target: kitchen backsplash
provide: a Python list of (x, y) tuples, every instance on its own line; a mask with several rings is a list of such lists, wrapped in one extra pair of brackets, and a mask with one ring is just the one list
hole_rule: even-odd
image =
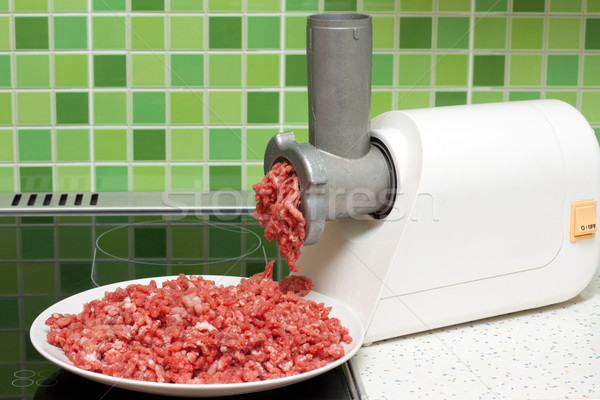
[(372, 116), (388, 110), (488, 102), (546, 98), (561, 99), (580, 109), (600, 136), (600, 0), (92, 0), (0, 0), (0, 191), (141, 191), (247, 189), (262, 177), (262, 160), (267, 140), (278, 131), (293, 130), (301, 141), (307, 141), (307, 110), (305, 32), (306, 16), (319, 12), (364, 12), (373, 16), (373, 69)]

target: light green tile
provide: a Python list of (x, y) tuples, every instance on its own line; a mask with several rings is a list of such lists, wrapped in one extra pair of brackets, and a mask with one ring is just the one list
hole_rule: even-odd
[(0, 49), (4, 49), (8, 50), (11, 49), (11, 35), (12, 37), (10, 26), (10, 17), (6, 16), (0, 16)]
[(253, 12), (258, 12), (265, 11), (263, 12), (274, 11), (276, 12), (281, 10), (281, 2), (278, 0), (247, 0), (247, 10)]
[(202, 128), (185, 129), (183, 128), (172, 128), (170, 136), (171, 144), (171, 161), (199, 161), (204, 159), (204, 137)]
[(14, 167), (10, 166), (6, 167), (0, 167), (0, 192), (8, 193), (12, 193), (16, 191), (14, 175)]
[(279, 86), (279, 72), (280, 58), (278, 54), (248, 54), (246, 61), (246, 85), (252, 87), (264, 87)]
[(165, 55), (156, 53), (158, 54), (132, 54), (131, 58), (132, 66), (132, 85), (138, 87), (164, 87), (165, 83)]
[(285, 47), (288, 49), (306, 49), (306, 16), (287, 16), (285, 19)]
[(48, 0), (14, 0), (14, 10), (18, 12), (39, 12), (48, 11)]
[(203, 166), (199, 165), (171, 165), (171, 190), (176, 191), (200, 191), (204, 190)]
[(588, 121), (593, 124), (600, 124), (600, 92), (597, 91), (593, 92), (582, 92), (582, 102), (581, 111)]
[(412, 12), (419, 11), (433, 11), (433, 0), (404, 0), (400, 2), (400, 11)]
[(203, 11), (203, 1), (195, 0), (169, 0), (170, 11)]
[(430, 106), (430, 91), (423, 91), (411, 90), (409, 91), (399, 91), (397, 97), (397, 103), (394, 109), (401, 110), (407, 109), (426, 108)]
[(569, 18), (551, 17), (549, 20), (548, 45), (548, 49), (561, 49), (576, 50), (580, 48), (580, 39), (581, 33), (580, 18)]
[(30, 54), (16, 54), (16, 74), (17, 88), (31, 88), (35, 87), (42, 88), (50, 88), (50, 60), (48, 55)]
[(55, 54), (54, 58), (55, 82), (55, 87), (88, 87), (88, 56), (84, 54)]
[(435, 82), (436, 86), (467, 86), (467, 80), (468, 56), (461, 54), (446, 54), (444, 55), (436, 55), (435, 76)]
[(66, 11), (76, 11), (87, 12), (87, 0), (52, 0), (53, 7), (53, 11), (63, 12)]
[(371, 118), (386, 112), (392, 110), (393, 106), (393, 95), (392, 91), (373, 91), (371, 94)]
[(510, 86), (537, 86), (541, 85), (542, 69), (542, 55), (538, 54), (512, 54), (510, 57), (510, 68), (509, 72), (510, 78), (509, 77)]
[(170, 49), (204, 49), (203, 16), (195, 16), (187, 15), (185, 16), (170, 16)]
[(133, 166), (133, 191), (165, 191), (166, 186), (165, 173), (165, 166), (161, 165), (153, 166), (155, 165), (146, 165), (142, 166)]
[(209, 116), (208, 119), (209, 123), (219, 124), (238, 123), (242, 122), (241, 114), (242, 94), (236, 91), (228, 91), (224, 92), (209, 92), (208, 97), (209, 110), (208, 111)]
[(278, 129), (252, 128), (247, 128), (246, 133), (246, 159), (254, 161), (261, 161), (264, 159), (264, 155), (267, 143), (272, 137), (278, 133)]
[(396, 18), (392, 16), (372, 16), (373, 44), (372, 44), (374, 49), (392, 49), (395, 47), (394, 40), (396, 36), (395, 31), (395, 24)]
[(57, 129), (56, 134), (56, 155), (57, 161), (90, 161), (90, 146), (89, 131), (86, 129)]
[(511, 24), (511, 48), (516, 50), (529, 49), (533, 50), (536, 49), (541, 50), (543, 46), (544, 26), (544, 18), (513, 17)]
[[(546, 91), (544, 98), (547, 99), (554, 99), (561, 100), (568, 103), (574, 107), (576, 107), (577, 99), (577, 93), (569, 91)], [(583, 109), (582, 112), (583, 114)], [(584, 115), (585, 117), (585, 112)]]
[(209, 54), (209, 85), (213, 87), (241, 87), (242, 79), (242, 58), (241, 54)]
[(160, 16), (131, 16), (131, 48), (137, 50), (153, 50), (164, 49), (165, 46), (164, 17)]
[(499, 91), (498, 92), (488, 91), (483, 91), (479, 92), (475, 90), (472, 94), (472, 98), (471, 103), (474, 104), (490, 103), (497, 102), (502, 102), (503, 100), (504, 93)]
[(252, 191), (252, 187), (255, 183), (259, 182), (263, 179), (264, 175), (263, 164), (257, 165), (250, 165), (246, 164), (245, 169), (246, 185), (245, 190)]
[(5, 162), (11, 162), (14, 160), (13, 151), (13, 129), (0, 129), (0, 161)]
[(64, 166), (58, 165), (57, 170), (58, 179), (57, 186), (57, 190), (67, 192), (87, 192), (91, 191), (90, 166)]
[(470, 0), (438, 0), (438, 11), (447, 12), (470, 12)]
[(506, 49), (506, 41), (507, 19), (506, 17), (483, 17), (481, 18), (477, 18), (474, 30), (474, 49)]
[(49, 125), (51, 122), (51, 99), (50, 92), (19, 92), (17, 95), (17, 121), (19, 124), (30, 125)]
[(583, 86), (588, 87), (600, 87), (600, 54), (584, 54), (583, 77)]
[[(550, 0), (550, 9), (549, 9), (551, 13), (572, 13), (570, 12), (576, 13), (581, 12), (582, 6), (582, 0)], [(590, 0), (588, 0), (589, 5)]]

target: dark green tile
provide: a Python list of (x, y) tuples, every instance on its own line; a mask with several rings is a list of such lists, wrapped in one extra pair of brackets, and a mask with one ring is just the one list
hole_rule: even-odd
[(134, 269), (134, 278), (136, 279), (157, 277), (160, 276), (167, 276), (167, 266), (157, 265), (135, 264)]
[(52, 167), (50, 166), (43, 166), (39, 167), (33, 166), (19, 166), (20, 192), (52, 192), (53, 188)]
[(21, 217), (20, 221), (22, 225), (36, 225), (40, 226), (47, 225), (54, 225), (55, 219), (53, 216), (45, 216), (41, 217), (37, 216), (32, 216), (34, 217)]
[(209, 49), (241, 49), (242, 41), (242, 21), (241, 17), (221, 16), (211, 16), (209, 19)]
[(3, 243), (0, 247), (0, 260), (13, 260), (17, 258), (17, 234), (16, 230), (12, 227), (4, 229), (0, 229), (0, 243)]
[(204, 228), (203, 224), (198, 226), (185, 227), (183, 226), (173, 226), (171, 233), (171, 239), (172, 257), (176, 259), (183, 258), (183, 259), (200, 260), (204, 257)]
[(58, 229), (59, 249), (59, 255), (60, 259), (80, 259), (91, 258), (92, 254), (92, 234), (91, 229), (86, 227), (78, 228), (70, 228), (62, 227)]
[(509, 101), (515, 101), (536, 100), (541, 99), (541, 93), (538, 91), (513, 91), (509, 92)]
[(513, 12), (530, 12), (543, 13), (545, 10), (545, 0), (513, 0)]
[(579, 55), (556, 55), (552, 54), (548, 56), (547, 63), (546, 86), (577, 86), (578, 82), (579, 60)]
[(248, 123), (279, 123), (279, 92), (264, 92), (247, 92), (247, 119)]
[(23, 292), (26, 294), (54, 294), (56, 289), (55, 270), (55, 265), (52, 263), (37, 263), (33, 264), (29, 263), (23, 263), (21, 267), (23, 276)]
[(35, 362), (44, 361), (45, 359), (35, 348), (32, 344), (29, 337), (25, 337), (25, 359), (28, 361), (33, 361)]
[(0, 354), (2, 354), (2, 362), (21, 362), (21, 334), (17, 332), (0, 332)]
[(128, 191), (128, 170), (127, 166), (96, 166), (96, 190), (100, 192), (124, 192)]
[(133, 134), (133, 155), (135, 161), (164, 161), (166, 158), (166, 148), (165, 129), (134, 129)]
[(164, 124), (166, 119), (165, 92), (133, 92), (132, 97), (133, 119), (133, 124)]
[(393, 54), (373, 54), (372, 59), (372, 86), (393, 86), (394, 66)]
[(400, 49), (431, 49), (432, 45), (432, 17), (400, 17)]
[(91, 262), (81, 263), (75, 263), (61, 263), (59, 267), (60, 277), (61, 293), (66, 294), (76, 293), (95, 287), (90, 277), (91, 271)]
[(246, 276), (249, 277), (256, 274), (263, 272), (264, 272), (265, 268), (265, 263), (263, 262), (250, 262), (246, 263)]
[(94, 55), (94, 85), (97, 87), (125, 87), (127, 83), (126, 74), (126, 55)]
[(164, 0), (132, 0), (131, 7), (132, 11), (164, 11), (165, 7), (164, 6)]
[(586, 18), (585, 31), (585, 50), (600, 50), (600, 18)]
[(285, 86), (307, 86), (307, 59), (305, 54), (287, 54), (285, 57)]
[(49, 49), (48, 28), (48, 17), (41, 17), (19, 16), (14, 18), (15, 28), (15, 41), (16, 49)]
[[(129, 259), (129, 232), (130, 230), (128, 226), (123, 226), (117, 227), (112, 226), (108, 227), (96, 227), (96, 244), (97, 252), (96, 257), (100, 259), (110, 259), (114, 260), (116, 258)], [(107, 223), (118, 222), (116, 221), (107, 221)], [(123, 223), (127, 223), (127, 221), (123, 221)]]
[(242, 263), (239, 261), (226, 261), (224, 260), (219, 262), (210, 264), (208, 266), (208, 274), (214, 275), (231, 276), (240, 276), (241, 274)]
[(209, 258), (231, 258), (241, 256), (241, 232), (238, 230), (232, 230), (226, 225), (218, 225), (209, 227)]
[(197, 275), (203, 275), (204, 273), (204, 266), (200, 265), (172, 265), (172, 274), (175, 275), (182, 273), (188, 276)]
[(120, 262), (96, 262), (95, 277), (96, 282), (100, 285), (105, 285), (113, 283), (125, 281), (131, 279), (129, 275), (128, 267), (128, 263)]
[(356, 11), (357, 9), (357, 0), (324, 0), (324, 10), (327, 11), (339, 11), (337, 12)]
[(467, 93), (462, 91), (450, 91), (446, 92), (435, 92), (435, 107), (441, 106), (462, 105), (466, 104), (467, 100)]
[[(56, 302), (56, 296), (37, 296), (35, 297), (25, 297), (23, 300), (24, 322), (26, 329), (29, 329), (32, 323), (39, 314), (46, 309)], [(38, 358), (41, 360), (42, 358)], [(89, 275), (88, 278), (89, 281)]]
[(469, 17), (438, 17), (437, 28), (437, 34), (436, 47), (440, 49), (467, 49), (469, 45)]
[(209, 188), (211, 191), (222, 190), (241, 190), (241, 166), (237, 165), (228, 166), (220, 165), (211, 165), (209, 168)]
[(167, 235), (166, 228), (158, 227), (134, 227), (134, 255), (136, 259), (157, 258), (162, 259), (166, 258), (167, 252)]
[[(264, 228), (259, 226), (246, 226), (246, 229), (254, 233), (245, 232), (245, 251), (250, 252), (252, 251), (253, 257), (260, 257), (262, 253), (263, 247), (269, 259), (277, 256), (278, 251), (275, 240), (267, 241), (264, 236)], [(259, 245), (258, 249), (253, 251), (252, 250), (258, 246)]]
[(508, 9), (508, 0), (476, 0), (475, 11), (478, 12), (506, 12)]
[(125, 224), (129, 222), (129, 217), (125, 216), (99, 216), (95, 218), (97, 224)]
[(504, 86), (505, 56), (503, 55), (474, 55), (473, 72), (473, 86)]
[(14, 328), (18, 328), (19, 324), (18, 299), (14, 298), (0, 298), (0, 328), (7, 329)]
[(19, 292), (18, 283), (18, 272), (16, 264), (2, 263), (0, 266), (0, 294), (4, 295), (7, 294), (16, 294)]
[(241, 160), (242, 136), (241, 129), (227, 128), (211, 128), (209, 131), (209, 160)]
[(56, 120), (58, 124), (89, 124), (89, 114), (88, 101), (89, 94), (86, 92), (61, 92), (56, 94)]
[(55, 241), (53, 228), (22, 228), (21, 233), (21, 244), (22, 258), (26, 260), (50, 259), (54, 259), (54, 243)]

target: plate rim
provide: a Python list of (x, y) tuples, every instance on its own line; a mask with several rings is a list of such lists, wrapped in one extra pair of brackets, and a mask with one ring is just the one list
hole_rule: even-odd
[[(73, 364), (67, 359), (68, 363), (56, 357), (45, 350), (44, 345), (50, 345), (45, 337), (49, 330), (45, 323), (46, 319), (56, 312), (67, 312), (57, 310), (79, 298), (85, 298), (95, 294), (94, 300), (102, 297), (105, 291), (112, 291), (119, 287), (125, 287), (132, 284), (147, 284), (154, 280), (158, 285), (167, 280), (177, 279), (178, 275), (169, 275), (123, 281), (100, 286), (74, 294), (51, 305), (41, 312), (34, 320), (29, 330), (29, 337), (35, 349), (47, 360), (60, 367), (80, 376), (91, 380), (118, 388), (156, 394), (167, 394), (171, 396), (190, 397), (223, 396), (256, 392), (286, 386), (312, 378), (328, 371), (346, 362), (356, 354), (363, 344), (365, 332), (362, 322), (351, 308), (335, 299), (312, 290), (305, 298), (321, 303), (331, 308), (330, 317), (338, 318), (339, 310), (353, 317), (352, 325), (357, 325), (359, 335), (351, 334), (353, 342), (344, 346), (350, 346), (350, 351), (345, 350), (344, 356), (322, 367), (296, 375), (259, 381), (216, 384), (181, 384), (152, 382), (116, 377), (82, 369)], [(213, 280), (218, 285), (228, 286), (237, 284), (246, 277), (219, 275), (185, 275), (189, 276), (198, 276), (204, 279)], [(92, 300), (91, 298), (79, 303), (82, 310), (83, 304)], [(310, 298), (315, 296), (327, 301), (318, 301)], [(64, 355), (64, 351), (56, 346), (52, 346), (58, 350)]]

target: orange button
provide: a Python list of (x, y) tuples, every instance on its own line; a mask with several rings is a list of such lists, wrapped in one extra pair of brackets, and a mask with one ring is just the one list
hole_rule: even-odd
[(575, 241), (594, 237), (598, 227), (596, 219), (596, 200), (592, 200), (586, 201), (572, 203), (571, 208), (571, 241)]

